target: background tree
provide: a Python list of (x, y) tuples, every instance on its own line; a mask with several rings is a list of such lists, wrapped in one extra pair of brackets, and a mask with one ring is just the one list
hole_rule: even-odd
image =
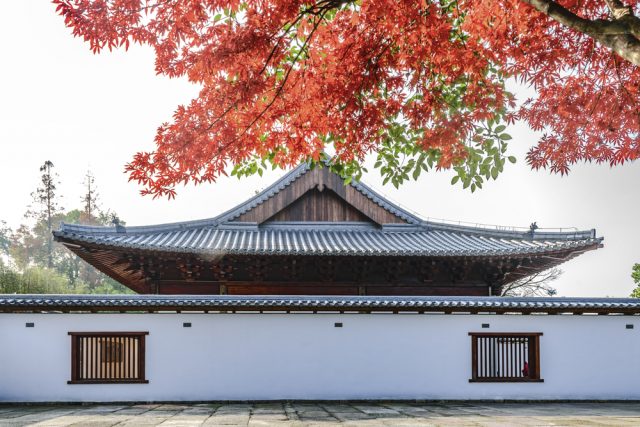
[(637, 286), (632, 292), (630, 296), (636, 298), (640, 298), (640, 264), (636, 263), (633, 267), (631, 276), (634, 282)]
[(97, 187), (93, 175), (89, 171), (83, 184), (85, 191), (81, 208), (63, 212), (56, 203), (55, 184), (58, 178), (51, 172), (52, 162), (47, 162), (43, 168), (42, 184), (34, 194), (38, 209), (31, 207), (24, 216), (34, 221), (29, 224), (22, 224), (13, 232), (4, 222), (0, 222), (0, 255), (4, 249), (9, 260), (0, 258), (0, 293), (130, 293), (128, 289), (86, 263), (58, 243), (52, 240), (51, 230), (59, 228), (61, 222), (100, 225), (110, 225), (114, 213), (100, 209), (97, 199)]
[(33, 210), (28, 211), (26, 215), (35, 219), (37, 224), (42, 228), (39, 232), (46, 240), (45, 250), (46, 250), (47, 267), (52, 269), (54, 252), (52, 231), (54, 222), (54, 217), (60, 214), (62, 208), (59, 204), (56, 192), (56, 184), (59, 184), (58, 177), (52, 170), (54, 166), (52, 162), (48, 160), (40, 167), (40, 172), (42, 172), (40, 185), (32, 195), (35, 205)]
[(119, 224), (124, 225), (127, 223), (118, 218), (117, 214), (109, 209), (103, 210), (100, 205), (99, 199), (100, 199), (98, 190), (92, 170), (88, 170), (83, 181), (84, 190), (84, 194), (82, 197), (83, 208), (80, 216), (67, 222), (75, 223), (79, 223), (91, 225), (113, 225), (115, 219)]
[[(566, 174), (577, 161), (607, 162), (613, 165), (638, 158), (640, 69), (640, 22), (633, 12), (639, 0), (491, 0), (267, 0), (259, 2), (211, 0), (160, 1), (78, 0), (53, 0), (73, 34), (85, 39), (94, 53), (135, 43), (150, 45), (156, 51), (156, 72), (171, 77), (185, 77), (202, 88), (198, 97), (175, 111), (172, 121), (158, 127), (155, 151), (138, 153), (127, 167), (131, 179), (143, 184), (145, 194), (174, 197), (176, 183), (214, 181), (232, 164), (237, 177), (260, 172), (266, 167), (290, 167), (302, 161), (320, 162), (327, 145), (333, 154), (325, 161), (348, 180), (363, 173), (362, 161), (368, 153), (378, 153), (375, 165), (387, 181), (397, 186), (429, 169), (453, 169), (453, 181), (474, 190), (500, 174), (507, 160), (516, 161), (507, 155), (507, 125), (519, 119), (543, 134), (526, 157), (532, 166)], [(509, 78), (534, 88), (536, 96), (519, 103), (504, 87)]]
[(557, 294), (557, 290), (551, 286), (551, 283), (558, 279), (561, 275), (563, 273), (561, 269), (555, 267), (550, 269), (542, 271), (515, 281), (506, 285), (502, 289), (501, 296), (521, 296), (525, 297), (538, 296), (553, 296)]
[(11, 229), (7, 226), (6, 221), (0, 220), (0, 260), (2, 257), (2, 255), (8, 255), (11, 241)]
[(96, 217), (98, 213), (98, 201), (99, 195), (96, 188), (95, 182), (95, 178), (92, 172), (88, 170), (85, 176), (83, 183), (85, 190), (82, 200), (84, 207), (83, 211), (85, 216), (87, 219)]

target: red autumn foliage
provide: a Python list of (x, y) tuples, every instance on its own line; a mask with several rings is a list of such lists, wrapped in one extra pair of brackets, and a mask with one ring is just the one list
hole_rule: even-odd
[[(357, 163), (388, 141), (390, 124), (400, 124), (418, 149), (430, 153), (437, 169), (464, 165), (474, 144), (481, 146), (487, 142), (474, 137), (480, 124), (511, 123), (518, 118), (544, 134), (527, 156), (532, 167), (566, 173), (570, 165), (582, 160), (617, 164), (640, 157), (638, 95), (640, 80), (639, 68), (583, 32), (565, 26), (521, 0), (316, 0), (254, 0), (53, 0), (74, 35), (85, 38), (93, 52), (139, 43), (155, 48), (157, 74), (186, 78), (202, 87), (199, 96), (188, 105), (178, 107), (170, 123), (161, 124), (156, 135), (157, 151), (137, 154), (127, 168), (131, 179), (143, 184), (146, 194), (174, 196), (177, 183), (212, 181), (224, 173), (226, 166), (265, 156), (278, 166), (289, 167), (308, 159), (319, 159), (327, 144), (333, 144), (338, 162)], [(606, 0), (538, 0), (539, 4), (555, 3), (585, 20), (611, 19)], [(504, 87), (504, 79), (512, 77), (535, 88), (537, 96), (518, 105)]]

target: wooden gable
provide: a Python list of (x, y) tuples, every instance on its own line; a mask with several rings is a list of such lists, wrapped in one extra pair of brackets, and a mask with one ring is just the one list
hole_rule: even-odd
[(344, 185), (342, 178), (325, 168), (316, 168), (308, 171), (269, 199), (238, 216), (236, 221), (260, 223), (282, 221), (309, 221), (343, 222), (364, 221), (378, 224), (395, 223), (406, 223), (406, 221), (383, 208), (365, 196), (351, 185)]
[(317, 187), (308, 191), (292, 203), (265, 221), (268, 222), (280, 222), (284, 221), (309, 222), (375, 222), (371, 219), (341, 198), (333, 191), (329, 189), (323, 189), (323, 192)]

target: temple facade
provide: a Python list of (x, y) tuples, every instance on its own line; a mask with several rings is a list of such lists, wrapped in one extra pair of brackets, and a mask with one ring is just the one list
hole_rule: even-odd
[(65, 224), (53, 234), (57, 240), (90, 264), (140, 294), (295, 295), (371, 295), (430, 296), (434, 295), (483, 296), (499, 295), (505, 284), (557, 265), (603, 244), (594, 231), (548, 232), (534, 229), (519, 231), (498, 228), (492, 229), (440, 223), (425, 220), (386, 199), (362, 183), (344, 184), (342, 179), (325, 168), (311, 168), (304, 163), (255, 196), (215, 218), (154, 226), (122, 227), (101, 227)]
[(346, 184), (327, 170), (300, 166), (253, 198), (212, 219), (154, 226), (128, 227), (94, 227), (65, 224), (54, 236), (74, 253), (141, 295), (0, 295), (0, 402), (133, 402), (390, 399), (605, 400), (640, 399), (638, 360), (640, 353), (640, 300), (612, 298), (508, 297), (499, 296), (503, 285), (559, 264), (603, 244), (594, 231), (557, 232), (479, 228), (427, 221), (390, 202), (361, 183)]

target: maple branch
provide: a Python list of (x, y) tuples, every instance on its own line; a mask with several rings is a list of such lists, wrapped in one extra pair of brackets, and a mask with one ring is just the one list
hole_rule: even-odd
[[(263, 67), (258, 74), (262, 74), (268, 66), (283, 38), (288, 34), (290, 29), (295, 27), (305, 15), (312, 15), (317, 16), (320, 12), (324, 14), (331, 9), (339, 7), (344, 4), (355, 1), (353, 0), (324, 0), (313, 6), (311, 6), (301, 11), (293, 22), (286, 22), (279, 28), (278, 32), (284, 30), (283, 34), (279, 36), (277, 42), (271, 50), (267, 58)], [(323, 5), (322, 6), (318, 8), (319, 5)]]
[[(258, 120), (264, 116), (268, 109), (272, 106), (283, 90), (286, 83), (287, 83), (289, 76), (301, 54), (305, 49), (317, 29), (324, 18), (324, 16), (332, 7), (327, 7), (322, 11), (305, 41), (293, 60), (276, 92), (271, 100), (243, 131), (242, 133), (234, 138), (230, 141), (217, 148), (214, 158), (218, 156), (227, 148), (237, 141), (242, 136), (246, 134), (249, 130)], [(220, 121), (238, 102), (230, 107), (206, 129), (210, 130), (216, 122)], [(325, 3), (332, 4), (337, 3), (342, 4), (348, 1), (341, 1), (330, 0)], [(303, 16), (302, 13), (299, 17)], [(300, 19), (296, 19), (297, 22)]]
[(619, 0), (605, 0), (612, 13), (614, 20), (605, 20), (601, 19), (591, 20), (580, 17), (553, 0), (522, 0), (544, 14), (567, 27), (589, 36), (603, 45), (611, 49), (623, 58), (636, 65), (640, 65), (640, 19), (634, 15), (632, 9), (623, 5)]
[(273, 98), (245, 129), (240, 136), (243, 136), (266, 112), (274, 103), (279, 96), (282, 92), (288, 80), (289, 76), (301, 54), (309, 43), (313, 35), (317, 29), (324, 18), (324, 15), (328, 12), (329, 8), (320, 14), (311, 31), (296, 55), (286, 73), (281, 84), (277, 89), (275, 94)]
[[(293, 28), (307, 15), (312, 15), (316, 16), (320, 15), (320, 19), (313, 29), (310, 35), (305, 41), (305, 45), (310, 41), (310, 37), (317, 28), (318, 25), (322, 20), (324, 16), (329, 10), (340, 7), (345, 4), (354, 2), (356, 0), (324, 0), (319, 2), (314, 6), (308, 8), (301, 11), (291, 23), (287, 21), (281, 26), (279, 31), (284, 30), (283, 34), (279, 36), (277, 41), (271, 50), (265, 62), (258, 75), (263, 74), (266, 70), (283, 38), (287, 35), (289, 31), (286, 27)], [(216, 118), (210, 125), (205, 128), (205, 131), (210, 131), (214, 125), (221, 121), (230, 111), (238, 105), (239, 101), (235, 101)], [(288, 70), (283, 83), (278, 90), (278, 92), (272, 101), (266, 108), (270, 107), (278, 96), (286, 81), (290, 72), (300, 55), (301, 49), (292, 63), (292, 67)], [(263, 110), (260, 114), (245, 130), (242, 135), (267, 111)]]

